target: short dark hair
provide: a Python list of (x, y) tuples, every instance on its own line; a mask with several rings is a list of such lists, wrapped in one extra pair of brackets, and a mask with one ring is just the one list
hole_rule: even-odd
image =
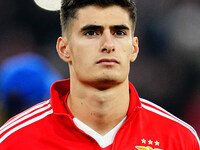
[(65, 32), (71, 20), (72, 19), (76, 18), (76, 14), (79, 9), (90, 5), (99, 6), (103, 8), (106, 7), (114, 5), (116, 5), (120, 6), (128, 11), (129, 13), (130, 18), (132, 22), (133, 31), (135, 30), (136, 22), (137, 19), (136, 6), (133, 0), (62, 0), (61, 4), (60, 15), (61, 26), (62, 30), (62, 34)]

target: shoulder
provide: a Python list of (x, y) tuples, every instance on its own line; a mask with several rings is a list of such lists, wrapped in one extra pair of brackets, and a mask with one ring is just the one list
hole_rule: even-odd
[(178, 118), (166, 110), (156, 104), (153, 103), (145, 99), (141, 98), (140, 99), (141, 103), (143, 108), (155, 114), (160, 116), (169, 121), (175, 122), (174, 123), (179, 125), (182, 126), (188, 130), (189, 130), (194, 134), (196, 134), (196, 131), (188, 124), (182, 120)]
[(193, 137), (199, 144), (199, 139), (197, 134), (194, 128), (187, 123), (182, 120), (178, 118), (161, 107), (145, 99), (141, 98), (140, 97), (141, 104), (143, 109), (147, 111), (155, 116), (157, 116), (157, 118), (160, 118), (159, 122), (164, 122), (159, 125), (161, 125), (162, 124), (168, 126), (166, 125), (171, 125), (170, 127), (173, 133), (174, 132), (181, 132), (181, 134), (186, 135), (190, 137)]
[(15, 138), (20, 138), (18, 133), (21, 132), (23, 132), (23, 134), (20, 134), (20, 136), (25, 136), (26, 134), (26, 132), (30, 132), (31, 131), (26, 131), (30, 129), (29, 127), (35, 123), (38, 122), (49, 115), (53, 113), (49, 100), (48, 100), (34, 106), (19, 114), (15, 116), (6, 122), (0, 129), (0, 145), (4, 141), (10, 138), (13, 139), (11, 138), (17, 139)]

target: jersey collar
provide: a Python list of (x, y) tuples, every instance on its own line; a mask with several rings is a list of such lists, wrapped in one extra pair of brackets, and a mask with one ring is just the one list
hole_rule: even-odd
[[(53, 84), (51, 88), (51, 97), (50, 102), (52, 106), (53, 110), (54, 113), (60, 115), (70, 115), (73, 119), (73, 116), (70, 111), (66, 104), (66, 100), (68, 95), (70, 91), (70, 79), (68, 79), (64, 80), (58, 81)], [(139, 99), (139, 97), (136, 90), (133, 85), (129, 82), (129, 84), (130, 100), (129, 109), (127, 113), (127, 117), (139, 107), (141, 107), (141, 103)]]

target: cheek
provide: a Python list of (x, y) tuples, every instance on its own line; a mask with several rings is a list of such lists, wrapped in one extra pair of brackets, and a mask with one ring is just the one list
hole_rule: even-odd
[(81, 43), (81, 42), (77, 40), (73, 40), (71, 43), (70, 47), (72, 59), (72, 63), (76, 64), (81, 61), (82, 57), (80, 57), (84, 55), (84, 51), (82, 50), (85, 50), (81, 48), (83, 47)]
[(125, 61), (126, 59), (128, 63), (130, 60), (133, 49), (132, 44), (131, 46), (131, 42), (126, 42), (128, 41), (124, 42), (124, 43), (120, 45), (121, 53), (120, 55), (124, 57)]
[(99, 47), (98, 42), (99, 41), (91, 40), (83, 40), (81, 41), (78, 42), (80, 43), (76, 43), (76, 45), (75, 49), (76, 53), (75, 54), (77, 58), (75, 59), (79, 59), (78, 60), (83, 62), (81, 63), (92, 61), (98, 54)]
[(86, 51), (86, 49), (80, 47), (76, 47), (76, 49), (73, 49), (72, 56), (73, 56), (72, 63), (73, 67), (78, 71), (84, 69), (86, 69), (90, 64), (92, 59), (91, 52)]

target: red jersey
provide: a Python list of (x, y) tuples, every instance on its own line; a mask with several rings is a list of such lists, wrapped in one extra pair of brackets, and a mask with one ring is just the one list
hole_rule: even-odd
[(135, 89), (131, 83), (129, 83), (130, 95), (130, 104), (126, 119), (115, 135), (113, 143), (106, 147), (102, 148), (95, 139), (79, 128), (77, 126), (73, 121), (74, 117), (69, 110), (66, 104), (66, 99), (70, 89), (70, 80), (65, 80), (54, 83), (51, 89), (51, 99), (38, 104), (16, 116), (11, 119), (0, 128), (0, 150), (78, 150), (150, 150), (200, 150), (199, 140), (195, 131), (191, 126), (177, 118), (158, 106), (146, 100), (139, 98)]

